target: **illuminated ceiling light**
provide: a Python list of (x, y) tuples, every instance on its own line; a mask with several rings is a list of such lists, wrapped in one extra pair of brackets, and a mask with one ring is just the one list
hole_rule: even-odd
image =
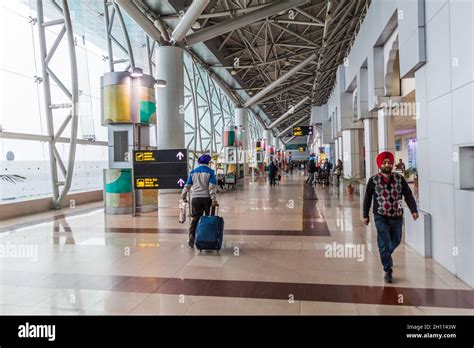
[(197, 21), (192, 25), (192, 29), (197, 30), (201, 29), (201, 25), (199, 21)]
[(143, 76), (143, 71), (142, 69), (137, 67), (134, 67), (130, 69), (130, 76), (133, 78), (137, 78)]
[(233, 68), (230, 72), (232, 76), (233, 74), (233, 76), (237, 74), (237, 71), (234, 69)]

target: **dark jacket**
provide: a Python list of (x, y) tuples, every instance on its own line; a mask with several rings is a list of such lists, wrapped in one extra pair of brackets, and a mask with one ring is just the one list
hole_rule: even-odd
[(309, 173), (313, 173), (317, 171), (316, 165), (314, 160), (310, 160), (308, 166), (308, 171)]
[(330, 162), (326, 162), (325, 161), (324, 166), (323, 168), (324, 172), (330, 173), (330, 172), (332, 169), (332, 163)]
[(391, 173), (388, 182), (380, 172), (379, 174), (372, 176), (368, 181), (363, 206), (363, 217), (368, 218), (371, 204), (373, 199), (373, 213), (376, 214), (387, 217), (403, 217), (402, 195), (403, 196), (411, 212), (412, 213), (417, 212), (417, 205), (411, 190), (403, 176), (397, 173)]
[(278, 170), (277, 166), (273, 164), (269, 164), (268, 167), (268, 172), (270, 176), (275, 176), (277, 174)]

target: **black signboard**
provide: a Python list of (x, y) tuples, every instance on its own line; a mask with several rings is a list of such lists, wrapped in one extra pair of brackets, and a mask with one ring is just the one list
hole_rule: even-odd
[(172, 149), (168, 150), (133, 151), (133, 158), (134, 186), (136, 190), (146, 189), (179, 189), (184, 187), (188, 174), (187, 153), (187, 149)]
[(313, 127), (311, 126), (294, 126), (293, 129), (292, 136), (303, 136), (312, 135), (313, 133)]

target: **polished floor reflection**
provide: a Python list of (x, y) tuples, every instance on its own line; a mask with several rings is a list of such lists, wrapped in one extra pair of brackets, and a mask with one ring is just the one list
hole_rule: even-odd
[(350, 197), (342, 190), (332, 186), (313, 189), (304, 185), (304, 173), (296, 172), (290, 176), (284, 176), (280, 186), (270, 187), (262, 177), (246, 183), (244, 189), (219, 194), (220, 214), (225, 218), (225, 243), (222, 252), (199, 252), (187, 246), (187, 225), (178, 224), (177, 194), (160, 194), (159, 211), (133, 218), (129, 216), (105, 216), (100, 203), (13, 220), (0, 222), (0, 242), (3, 247), (0, 275), (0, 314), (207, 314), (349, 315), (464, 314), (474, 314), (474, 290), (431, 259), (425, 259), (403, 243), (394, 254), (394, 284), (385, 284), (376, 244), (376, 232), (373, 225), (366, 226), (360, 221), (359, 196)]

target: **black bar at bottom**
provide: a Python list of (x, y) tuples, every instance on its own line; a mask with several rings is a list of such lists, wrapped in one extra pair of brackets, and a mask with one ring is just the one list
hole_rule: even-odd
[[(407, 344), (431, 346), (441, 344), (451, 346), (474, 346), (474, 316), (321, 316), (317, 317), (311, 316), (294, 317), (286, 316), (237, 316), (233, 317), (205, 316), (44, 316), (0, 316), (0, 347), (5, 348), (15, 345), (25, 346), (29, 345), (86, 344), (130, 344), (135, 347), (144, 344), (197, 344), (204, 340), (207, 345), (246, 344), (269, 344), (276, 343), (292, 345), (299, 344), (376, 344), (380, 346), (391, 344)], [(28, 335), (33, 334), (32, 325), (54, 325), (55, 341), (49, 341), (47, 331), (43, 328), (44, 337), (19, 338), (19, 331), (29, 327)]]

